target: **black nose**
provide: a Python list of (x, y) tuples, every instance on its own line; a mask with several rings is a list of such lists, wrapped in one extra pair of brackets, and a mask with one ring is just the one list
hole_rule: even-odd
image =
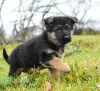
[(64, 36), (64, 40), (66, 43), (71, 42), (71, 36)]

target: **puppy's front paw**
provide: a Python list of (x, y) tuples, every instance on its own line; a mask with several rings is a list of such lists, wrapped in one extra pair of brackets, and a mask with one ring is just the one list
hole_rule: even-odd
[(68, 64), (64, 63), (64, 65), (62, 69), (62, 72), (68, 73), (72, 71), (71, 70)]
[(53, 66), (51, 67), (62, 72), (64, 72), (69, 73), (71, 70), (69, 66), (70, 65), (68, 65), (60, 60), (59, 58), (55, 57), (53, 59), (49, 61), (49, 65)]

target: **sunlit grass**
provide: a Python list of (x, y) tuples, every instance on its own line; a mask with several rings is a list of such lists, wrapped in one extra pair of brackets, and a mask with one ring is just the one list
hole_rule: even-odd
[(48, 75), (48, 70), (43, 70), (39, 72), (37, 71), (34, 72), (34, 74), (30, 75), (24, 73), (16, 79), (14, 79), (7, 77), (9, 69), (9, 65), (5, 62), (2, 56), (2, 48), (4, 47), (6, 48), (9, 55), (10, 55), (11, 51), (19, 44), (8, 45), (0, 46), (0, 91), (46, 91), (46, 87), (45, 85), (48, 80), (51, 83), (52, 91), (99, 91), (100, 89), (98, 86), (100, 83), (100, 35), (95, 35), (97, 36), (91, 35), (87, 35), (89, 36), (73, 36), (73, 41), (65, 47), (65, 55), (63, 59), (63, 61), (69, 64), (72, 70), (72, 72), (68, 74), (62, 73), (61, 74), (61, 81), (58, 83), (56, 83), (54, 79), (49, 76)]

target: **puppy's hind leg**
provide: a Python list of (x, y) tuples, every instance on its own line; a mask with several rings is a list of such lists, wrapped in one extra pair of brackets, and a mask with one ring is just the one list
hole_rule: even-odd
[(14, 77), (16, 77), (20, 75), (23, 70), (23, 68), (20, 68), (15, 65), (10, 65), (10, 67), (9, 74), (7, 75)]
[(27, 69), (23, 69), (23, 72), (31, 75), (33, 73), (32, 68), (25, 68)]

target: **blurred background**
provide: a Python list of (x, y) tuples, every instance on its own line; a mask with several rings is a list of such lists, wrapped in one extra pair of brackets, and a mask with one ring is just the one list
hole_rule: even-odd
[(22, 42), (31, 38), (43, 32), (44, 28), (43, 24), (43, 20), (45, 17), (52, 16), (70, 16), (77, 17), (79, 21), (77, 25), (75, 27), (73, 33), (75, 35), (96, 35), (100, 34), (100, 11), (99, 13), (100, 7), (100, 0), (0, 0), (0, 43), (1, 45), (6, 44), (20, 42)]

